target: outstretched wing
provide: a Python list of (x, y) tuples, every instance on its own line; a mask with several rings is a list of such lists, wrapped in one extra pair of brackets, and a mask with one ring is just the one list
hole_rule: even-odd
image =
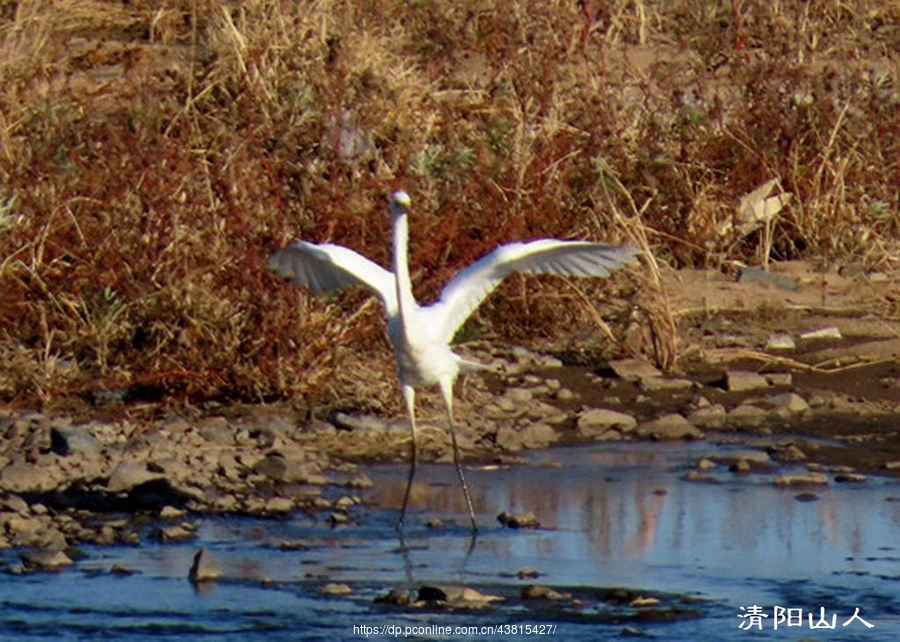
[(354, 251), (342, 246), (331, 244), (315, 244), (301, 241), (297, 241), (277, 251), (268, 262), (268, 267), (283, 277), (292, 279), (294, 285), (307, 287), (315, 295), (326, 293), (357, 285), (366, 287), (381, 300), (389, 317), (394, 316), (397, 311), (397, 304), (394, 277), (392, 273)]
[(627, 263), (634, 261), (640, 250), (625, 246), (613, 246), (589, 242), (543, 239), (525, 243), (514, 243), (501, 246), (462, 271), (443, 289), (440, 300), (424, 312), (432, 316), (433, 330), (444, 341), (449, 342), (459, 328), (471, 314), (505, 277), (515, 272), (580, 277), (607, 277), (612, 270), (620, 269)]

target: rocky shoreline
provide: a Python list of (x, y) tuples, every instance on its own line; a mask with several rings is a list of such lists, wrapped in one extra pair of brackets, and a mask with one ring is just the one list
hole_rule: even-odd
[[(714, 439), (748, 444), (746, 457), (727, 462), (701, 457), (684, 479), (700, 483), (716, 481), (710, 471), (769, 471), (774, 485), (814, 487), (834, 483), (865, 483), (867, 474), (900, 477), (900, 366), (897, 331), (882, 318), (872, 318), (865, 311), (896, 300), (896, 278), (873, 282), (874, 295), (840, 275), (812, 273), (806, 266), (783, 266), (798, 284), (821, 283), (820, 291), (730, 281), (718, 273), (680, 272), (669, 276), (683, 347), (677, 374), (665, 375), (638, 358), (603, 362), (574, 358), (563, 350), (465, 346), (471, 358), (489, 365), (492, 372), (466, 378), (459, 387), (457, 413), (459, 442), (467, 465), (517, 465), (521, 451), (600, 441)], [(195, 537), (191, 515), (224, 514), (283, 517), (300, 510), (337, 525), (349, 522), (371, 480), (358, 469), (361, 462), (407, 462), (409, 441), (407, 420), (334, 412), (325, 417), (287, 404), (225, 406), (201, 411), (188, 406), (158, 410), (152, 418), (127, 407), (85, 413), (0, 410), (0, 548), (23, 547), (62, 553), (82, 543), (137, 545), (147, 534), (165, 543)], [(423, 461), (450, 462), (453, 458), (442, 409), (428, 394), (422, 395), (420, 448)], [(22, 568), (53, 568), (69, 557), (35, 555)]]
[[(335, 524), (350, 520), (348, 512), (361, 501), (357, 492), (372, 485), (354, 462), (386, 460), (405, 461), (408, 446), (406, 421), (334, 414), (329, 421), (309, 420), (286, 406), (231, 407), (225, 412), (189, 418), (175, 416), (153, 422), (128, 420), (79, 422), (40, 413), (8, 414), (0, 420), (0, 547), (34, 547), (61, 552), (79, 544), (135, 545), (152, 523), (151, 536), (165, 543), (194, 538), (190, 514), (236, 514), (282, 518), (297, 510), (315, 513)], [(600, 375), (585, 367), (565, 367), (560, 360), (518, 349), (489, 356), (499, 382), (509, 383), (498, 393), (482, 378), (467, 380), (459, 411), (459, 441), (468, 463), (516, 464), (521, 451), (557, 445), (601, 441), (729, 438), (738, 441), (753, 435), (755, 445), (744, 458), (724, 462), (702, 457), (684, 479), (709, 483), (709, 470), (724, 465), (736, 475), (752, 470), (770, 470), (774, 484), (808, 486), (845, 482), (865, 483), (866, 474), (900, 475), (900, 450), (882, 447), (896, 438), (900, 403), (876, 403), (828, 391), (797, 391), (791, 371), (767, 373), (730, 369), (711, 382), (689, 377), (665, 377), (646, 362), (628, 359), (612, 362)], [(453, 455), (439, 413), (433, 413), (434, 424), (423, 421), (423, 459), (447, 463)], [(66, 554), (23, 558), (26, 568), (54, 568), (65, 564)], [(807, 474), (781, 474), (780, 466), (806, 463)], [(878, 385), (900, 389), (900, 381), (881, 378)], [(336, 500), (322, 496), (327, 487), (339, 487)], [(765, 437), (769, 445), (760, 448), (759, 437)]]

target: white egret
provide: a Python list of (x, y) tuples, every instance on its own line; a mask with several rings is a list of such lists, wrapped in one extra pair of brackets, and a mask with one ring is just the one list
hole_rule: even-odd
[(398, 191), (393, 196), (391, 204), (393, 239), (393, 273), (348, 248), (332, 244), (319, 244), (297, 241), (276, 252), (269, 261), (269, 268), (317, 295), (356, 285), (367, 287), (381, 300), (387, 316), (389, 337), (394, 347), (400, 384), (408, 411), (411, 430), (410, 469), (397, 529), (402, 533), (409, 498), (418, 460), (415, 391), (418, 387), (438, 385), (445, 404), (453, 448), (453, 462), (461, 484), (473, 531), (477, 531), (474, 509), (462, 467), (454, 428), (453, 407), (453, 385), (459, 373), (484, 367), (465, 360), (454, 353), (449, 345), (458, 329), (487, 296), (510, 274), (516, 272), (584, 277), (607, 277), (611, 271), (622, 267), (640, 253), (638, 249), (588, 242), (545, 239), (500, 246), (459, 273), (442, 291), (440, 300), (426, 307), (420, 307), (413, 295), (408, 263), (408, 210), (411, 200), (406, 192)]

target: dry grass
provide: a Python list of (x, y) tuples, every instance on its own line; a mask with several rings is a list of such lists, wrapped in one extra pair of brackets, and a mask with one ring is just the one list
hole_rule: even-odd
[[(416, 199), (413, 245), (417, 292), (426, 299), (459, 267), (502, 241), (546, 235), (641, 242), (669, 265), (717, 265), (731, 259), (815, 257), (865, 261), (874, 268), (897, 266), (900, 225), (900, 90), (898, 68), (900, 9), (890, 0), (783, 2), (554, 2), (513, 0), (498, 12), (478, 0), (416, 2), (136, 0), (130, 3), (60, 0), (0, 4), (0, 400), (26, 401), (109, 386), (146, 394), (255, 399), (300, 395), (393, 403), (380, 311), (358, 293), (315, 304), (264, 271), (269, 252), (293, 237), (344, 243), (387, 263), (385, 196), (402, 184)], [(594, 302), (609, 286), (578, 283), (578, 295), (515, 280), (466, 329), (516, 340), (553, 335), (562, 323), (591, 326)], [(775, 177), (794, 198), (763, 230), (730, 225), (741, 197)], [(674, 358), (674, 329), (663, 294), (638, 303), (651, 329), (647, 351), (665, 365)]]

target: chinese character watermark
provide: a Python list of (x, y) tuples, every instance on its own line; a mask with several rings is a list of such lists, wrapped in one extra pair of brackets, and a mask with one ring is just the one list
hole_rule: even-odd
[[(837, 629), (838, 613), (832, 613), (829, 617), (824, 606), (819, 608), (817, 619), (811, 609), (808, 614), (808, 619), (804, 621), (804, 612), (802, 608), (788, 608), (777, 605), (772, 608), (772, 624), (773, 630), (777, 630), (779, 626), (786, 627), (802, 627), (806, 621), (810, 629)], [(753, 629), (764, 630), (764, 620), (770, 617), (763, 607), (756, 605), (746, 607), (740, 606), (741, 613), (736, 616), (742, 619), (739, 628), (748, 632)], [(870, 629), (875, 626), (861, 617), (859, 607), (856, 607), (854, 613), (841, 624), (843, 628), (855, 622), (859, 623)]]

